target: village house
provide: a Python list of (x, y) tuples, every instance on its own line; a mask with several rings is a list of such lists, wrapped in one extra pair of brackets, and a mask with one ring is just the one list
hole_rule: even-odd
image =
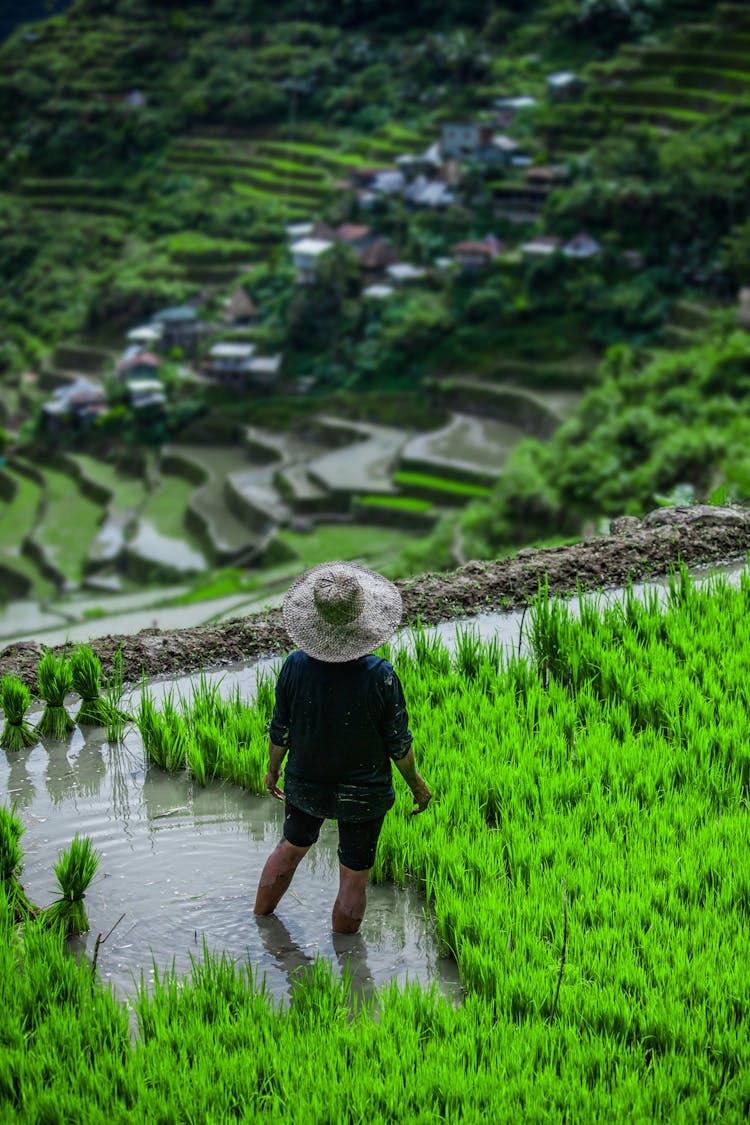
[(366, 190), (371, 189), (374, 183), (381, 175), (392, 173), (395, 169), (390, 166), (364, 166), (352, 168), (349, 172), (349, 182), (353, 188)]
[(118, 381), (127, 382), (133, 379), (157, 378), (162, 361), (154, 354), (143, 350), (136, 344), (126, 349), (122, 356), (115, 366), (115, 377)]
[(291, 241), (295, 242), (312, 234), (315, 224), (313, 221), (303, 221), (305, 222), (290, 223), (285, 226), (285, 230), (288, 237)]
[(162, 414), (167, 401), (167, 396), (163, 386), (158, 380), (150, 379), (134, 380), (127, 385), (130, 405), (133, 410), (141, 414), (149, 413)]
[(358, 263), (361, 271), (364, 275), (373, 277), (379, 275), (389, 266), (398, 261), (398, 255), (395, 249), (384, 239), (376, 239), (371, 242), (365, 248), (358, 252)]
[(568, 258), (581, 259), (589, 259), (597, 255), (602, 252), (602, 247), (600, 243), (586, 232), (580, 232), (567, 242), (562, 249), (562, 253)]
[(351, 223), (343, 223), (334, 229), (334, 239), (350, 246), (357, 251), (363, 250), (373, 241), (373, 234), (371, 226)]
[(442, 130), (441, 151), (444, 160), (461, 160), (487, 164), (510, 164), (514, 156), (519, 155), (520, 149), (519, 143), (505, 133), (496, 133), (494, 124), (472, 123), (459, 124), (454, 123), (444, 125)]
[(108, 409), (106, 392), (102, 384), (82, 376), (67, 384), (56, 388), (49, 400), (42, 404), (42, 421), (45, 428), (51, 431), (57, 432), (71, 427), (86, 428)]
[(229, 341), (231, 342), (219, 342), (212, 345), (201, 366), (201, 371), (204, 376), (225, 383), (233, 385), (243, 385), (249, 373), (249, 364), (256, 350), (254, 343)]
[(537, 236), (522, 244), (520, 248), (522, 253), (528, 257), (547, 257), (561, 249), (562, 241), (559, 237), (553, 236)]
[(516, 111), (534, 108), (538, 103), (537, 98), (529, 95), (516, 95), (518, 96), (503, 97), (495, 99), (493, 103), (494, 107), (499, 110), (507, 110)]
[(281, 377), (283, 360), (283, 356), (279, 353), (267, 356), (255, 356), (250, 360), (248, 372), (250, 379), (255, 386), (267, 389), (276, 385)]
[(258, 322), (258, 309), (254, 302), (241, 285), (226, 299), (223, 311), (223, 318), (227, 323), (239, 327), (248, 326)]
[(155, 324), (148, 324), (135, 327), (127, 332), (126, 337), (127, 341), (132, 344), (145, 345), (155, 345), (160, 343), (163, 333), (163, 326), (159, 323)]
[(196, 309), (189, 305), (184, 305), (167, 308), (159, 312), (152, 318), (154, 322), (162, 326), (162, 343), (165, 348), (177, 347), (187, 351), (192, 351), (196, 346), (201, 332), (201, 328)]
[(456, 202), (456, 195), (445, 182), (437, 180), (428, 181), (424, 176), (418, 176), (416, 180), (407, 186), (404, 192), (404, 199), (414, 207), (426, 207), (434, 209), (440, 209), (451, 205)]
[(309, 284), (314, 281), (316, 267), (321, 257), (331, 249), (334, 244), (332, 240), (313, 237), (306, 237), (297, 242), (293, 243), (290, 249), (294, 266), (297, 274), (298, 283)]
[(444, 163), (440, 142), (436, 141), (420, 154), (402, 154), (396, 158), (396, 164), (409, 180), (418, 175), (435, 176), (439, 173)]
[(576, 96), (582, 92), (585, 87), (585, 83), (581, 77), (572, 71), (561, 71), (550, 74), (547, 78), (547, 91), (556, 100), (562, 100)]
[(387, 299), (393, 295), (395, 290), (392, 286), (381, 283), (375, 283), (362, 290), (362, 298), (380, 301)]
[(464, 241), (454, 244), (453, 249), (454, 260), (462, 269), (468, 272), (479, 270), (488, 265), (498, 257), (505, 249), (504, 245), (492, 235), (488, 235), (484, 240)]
[(494, 131), (492, 124), (484, 124), (477, 122), (450, 122), (442, 125), (441, 144), (441, 153), (444, 158), (452, 158), (460, 160), (473, 159), (480, 148), (490, 142)]
[(386, 272), (387, 276), (397, 285), (401, 285), (420, 280), (426, 276), (427, 270), (422, 267), (415, 266), (410, 263), (398, 262), (387, 267)]
[(568, 177), (567, 169), (561, 165), (552, 166), (548, 165), (533, 165), (526, 168), (524, 175), (526, 182), (531, 186), (550, 190), (557, 184), (565, 181)]

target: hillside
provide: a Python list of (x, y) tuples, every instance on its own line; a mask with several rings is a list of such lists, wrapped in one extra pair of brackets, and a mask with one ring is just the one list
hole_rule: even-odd
[[(583, 525), (625, 510), (638, 514), (671, 495), (721, 499), (747, 496), (744, 422), (749, 337), (735, 331), (736, 288), (750, 279), (749, 199), (750, 21), (738, 4), (541, 3), (496, 10), (485, 3), (416, 4), (405, 27), (397, 5), (280, 4), (271, 20), (255, 3), (174, 4), (78, 0), (69, 13), (17, 31), (4, 46), (0, 101), (3, 211), (0, 215), (2, 422), (11, 432), (11, 457), (0, 478), (0, 571), (5, 595), (46, 597), (97, 578), (139, 585), (199, 578), (215, 567), (303, 565), (337, 546), (397, 573), (578, 533)], [(165, 307), (188, 303), (206, 327), (194, 352), (172, 347), (160, 355), (164, 410), (141, 412), (116, 368), (129, 332)], [(271, 388), (229, 386), (203, 376), (217, 340), (283, 361), (281, 380)], [(83, 375), (102, 382), (94, 426), (48, 425), (40, 407)], [(303, 228), (336, 245), (303, 287), (291, 247)], [(241, 289), (256, 307), (251, 324), (230, 324), (225, 302)], [(390, 168), (405, 176), (401, 191), (370, 190), (367, 169)], [(452, 156), (450, 124), (477, 130)], [(337, 529), (343, 517), (361, 536), (345, 548)], [(414, 279), (394, 281), (385, 262), (408, 265)], [(82, 532), (72, 544), (64, 531), (71, 519)]]

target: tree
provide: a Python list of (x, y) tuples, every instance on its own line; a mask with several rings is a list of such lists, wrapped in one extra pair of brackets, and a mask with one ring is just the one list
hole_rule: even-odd
[(325, 347), (337, 339), (341, 332), (343, 316), (346, 304), (358, 296), (361, 286), (357, 258), (352, 248), (343, 243), (335, 243), (332, 248), (319, 259), (312, 282), (300, 287), (291, 301), (287, 311), (286, 320), (288, 340), (293, 346), (303, 351), (318, 347)]

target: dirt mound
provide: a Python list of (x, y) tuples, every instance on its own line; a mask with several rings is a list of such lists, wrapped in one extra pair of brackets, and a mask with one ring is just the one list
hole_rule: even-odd
[[(694, 506), (656, 510), (642, 521), (626, 518), (612, 522), (612, 534), (549, 550), (524, 549), (513, 557), (487, 561), (472, 561), (449, 573), (430, 573), (398, 583), (404, 602), (404, 622), (432, 624), (478, 613), (523, 607), (546, 579), (551, 593), (575, 593), (577, 587), (592, 591), (666, 573), (681, 561), (689, 565), (744, 560), (750, 547), (750, 510), (739, 506), (719, 508)], [(195, 628), (172, 631), (145, 629), (135, 635), (106, 636), (90, 642), (108, 675), (116, 651), (122, 647), (125, 679), (134, 683), (144, 674), (151, 676), (213, 668), (276, 653), (292, 647), (277, 609), (266, 613)], [(32, 642), (20, 642), (0, 651), (0, 674), (15, 672), (35, 691), (35, 670), (43, 648)]]

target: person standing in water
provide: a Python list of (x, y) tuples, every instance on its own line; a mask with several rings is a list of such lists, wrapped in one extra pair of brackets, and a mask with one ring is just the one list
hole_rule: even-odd
[[(285, 806), (283, 837), (264, 865), (257, 891), (254, 914), (271, 915), (291, 883), (298, 864), (318, 838), (324, 819), (338, 820), (339, 891), (331, 913), (333, 933), (356, 933), (366, 908), (366, 888), (384, 818), (395, 801), (391, 765), (393, 761), (415, 797), (412, 815), (425, 811), (433, 795), (417, 771), (402, 686), (390, 662), (371, 653), (393, 635), (401, 620), (402, 604), (398, 589), (382, 575), (351, 563), (333, 562), (316, 566), (296, 580), (285, 595), (282, 611), (286, 631), (297, 648), (289, 654), (279, 674), (269, 735), (269, 764), (264, 781), (268, 791)], [(283, 792), (278, 783), (281, 767), (288, 753)]]

